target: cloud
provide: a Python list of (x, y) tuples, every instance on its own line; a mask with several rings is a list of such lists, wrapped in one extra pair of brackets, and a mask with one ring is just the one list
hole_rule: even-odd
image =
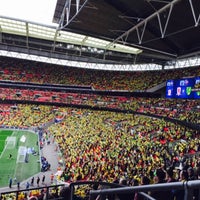
[(57, 0), (0, 0), (0, 14), (3, 16), (20, 19), (23, 20), (30, 21), (47, 25), (56, 25), (52, 23), (52, 22)]

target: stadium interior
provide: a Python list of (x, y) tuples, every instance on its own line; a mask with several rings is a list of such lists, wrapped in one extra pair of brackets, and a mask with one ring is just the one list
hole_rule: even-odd
[[(57, 0), (54, 15), (52, 21), (57, 23), (57, 27), (49, 26), (23, 20), (0, 16), (0, 128), (5, 132), (0, 132), (0, 200), (46, 199), (115, 200), (195, 200), (200, 199), (200, 100), (200, 39), (199, 35), (200, 15), (200, 0), (70, 0)], [(16, 162), (18, 167), (8, 172), (9, 165), (15, 166)], [(19, 173), (27, 175), (20, 177)]]

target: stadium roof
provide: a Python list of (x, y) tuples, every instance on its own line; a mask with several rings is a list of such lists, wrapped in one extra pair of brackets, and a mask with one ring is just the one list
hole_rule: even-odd
[(85, 34), (99, 38), (108, 39), (114, 43), (120, 43), (139, 48), (144, 51), (142, 53), (135, 56), (133, 61), (137, 63), (154, 62), (164, 64), (168, 61), (200, 54), (200, 26), (200, 0), (117, 0), (72, 0), (70, 5), (70, 1), (62, 0), (58, 0), (54, 16), (54, 22), (59, 24), (60, 29), (71, 30), (78, 33)]
[[(0, 49), (6, 51), (19, 52), (27, 54), (42, 56), (49, 58), (95, 63), (102, 65), (108, 64), (119, 65), (140, 65), (146, 63), (150, 65), (153, 63), (162, 68), (162, 66), (175, 66), (175, 63), (184, 58), (192, 58), (192, 64), (199, 64), (200, 59), (198, 59), (200, 52), (200, 39), (199, 35), (200, 31), (199, 25), (200, 21), (200, 0), (102, 0), (57, 0), (55, 11), (52, 17), (54, 25), (46, 25), (30, 21), (0, 16)], [(186, 65), (191, 65), (191, 62), (187, 61)]]

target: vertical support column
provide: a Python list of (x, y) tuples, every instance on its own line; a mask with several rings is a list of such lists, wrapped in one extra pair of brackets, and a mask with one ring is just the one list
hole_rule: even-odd
[[(67, 27), (70, 22), (75, 18), (86, 4), (88, 0), (82, 0), (82, 4), (80, 4), (80, 0), (66, 0), (66, 2), (63, 9), (61, 16), (61, 18), (59, 22), (59, 26), (58, 29), (61, 30)], [(73, 7), (75, 3), (75, 11), (72, 9), (71, 8), (72, 5)]]
[(191, 188), (190, 186), (189, 188), (187, 183), (189, 182), (184, 182), (184, 200), (193, 200), (193, 189), (191, 189)]

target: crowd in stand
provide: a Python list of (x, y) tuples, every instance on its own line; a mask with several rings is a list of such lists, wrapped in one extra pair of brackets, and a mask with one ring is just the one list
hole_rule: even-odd
[(3, 126), (14, 127), (29, 128), (33, 127), (32, 128), (40, 126), (52, 120), (54, 120), (55, 114), (54, 109), (55, 107), (42, 106), (41, 104), (40, 106), (34, 105), (23, 105), (21, 104), (15, 105), (5, 104), (7, 105), (1, 104), (0, 107), (1, 111), (0, 116), (0, 125)]
[(155, 183), (155, 171), (159, 169), (164, 171), (164, 175), (169, 167), (173, 168), (174, 177), (177, 181), (181, 181), (180, 173), (190, 167), (194, 170), (196, 177), (198, 177), (200, 172), (199, 170), (200, 164), (198, 155), (196, 154), (200, 149), (200, 144), (199, 131), (195, 131), (173, 124), (161, 120), (127, 114), (126, 115), (119, 113), (117, 115), (107, 112), (98, 111), (68, 110), (66, 119), (60, 123), (50, 127), (49, 131), (54, 135), (59, 146), (65, 158), (66, 167), (61, 178), (65, 181), (90, 180), (101, 180), (109, 182), (118, 182), (121, 178), (126, 179), (128, 185), (132, 185), (135, 180), (141, 182), (143, 176), (148, 177), (149, 183)]
[[(193, 76), (200, 76), (200, 68), (198, 67), (185, 68), (184, 70), (170, 70), (146, 72), (113, 72), (89, 70), (61, 66), (57, 67), (49, 64), (6, 58), (2, 58), (0, 62), (0, 80), (9, 80), (22, 82), (58, 84), (79, 85), (91, 85), (94, 89), (107, 90), (118, 90), (135, 91), (148, 89), (169, 79)], [(104, 96), (93, 94), (84, 94), (69, 92), (58, 92), (46, 90), (46, 91), (27, 89), (5, 88), (0, 88), (0, 100), (27, 100), (32, 101), (61, 103), (79, 105), (85, 105), (101, 107), (123, 109), (158, 115), (183, 120), (193, 123), (199, 123), (200, 114), (198, 101), (192, 100), (172, 99), (158, 98), (160, 99), (148, 98), (144, 98), (113, 96), (108, 95)], [(37, 73), (42, 71), (45, 73)]]
[(131, 97), (115, 96), (108, 95), (104, 96), (95, 94), (84, 94), (69, 92), (63, 93), (65, 92), (41, 91), (40, 90), (24, 89), (0, 88), (0, 98), (3, 100), (22, 100), (40, 102), (63, 103), (63, 104), (82, 105), (94, 107), (108, 108), (134, 111), (147, 114), (152, 114), (171, 118), (180, 120), (185, 121), (196, 124), (200, 124), (200, 118), (199, 105), (198, 101), (194, 100), (180, 99), (152, 98)]
[[(166, 121), (128, 114), (115, 113), (115, 114), (104, 111), (91, 111), (77, 110), (77, 114), (73, 109), (71, 115), (69, 110), (65, 121), (50, 127), (50, 132), (54, 134), (61, 150), (66, 157), (67, 169), (72, 171), (75, 170), (76, 176), (71, 177), (70, 173), (66, 176), (75, 179), (78, 177), (84, 179), (101, 178), (111, 181), (116, 178), (114, 175), (124, 176), (125, 168), (127, 176), (134, 176), (133, 169), (139, 169), (135, 175), (138, 175), (138, 172), (146, 173), (153, 168), (162, 165), (170, 165), (174, 160), (179, 159), (181, 154), (191, 154), (199, 151), (199, 140), (198, 131), (190, 130), (184, 127), (165, 122)], [(92, 169), (88, 166), (93, 166)], [(101, 176), (100, 174), (96, 172), (101, 172)], [(130, 159), (131, 157), (135, 159)]]
[[(67, 99), (67, 103), (111, 108), (115, 108), (128, 111), (125, 113), (119, 113), (104, 111), (96, 111), (88, 109), (79, 109), (62, 107), (21, 104), (10, 105), (6, 104), (1, 104), (0, 123), (1, 126), (28, 127), (37, 127), (60, 116), (64, 116), (63, 120), (49, 127), (48, 130), (54, 137), (59, 149), (62, 153), (65, 166), (62, 174), (59, 179), (65, 182), (71, 182), (79, 180), (100, 180), (110, 182), (121, 183), (127, 185), (138, 185), (176, 181), (182, 181), (194, 179), (200, 179), (200, 160), (198, 154), (200, 150), (200, 141), (199, 130), (193, 130), (183, 126), (160, 119), (127, 113), (130, 110), (148, 114), (154, 114), (187, 121), (188, 122), (199, 124), (200, 122), (199, 102), (192, 100), (179, 100), (144, 98), (108, 96), (55, 92), (49, 91), (6, 89), (0, 88), (1, 92), (0, 99), (17, 99), (30, 100), (44, 97), (44, 101), (54, 101), (62, 102)], [(185, 76), (200, 76), (200, 68), (192, 68), (174, 72), (173, 70), (161, 72), (115, 72), (109, 73), (105, 71), (98, 71), (60, 67), (55, 70), (55, 67), (47, 64), (35, 63), (31, 64), (27, 61), (16, 62), (5, 58), (0, 61), (0, 80), (7, 80), (27, 82), (60, 84), (79, 85), (91, 85), (94, 89), (107, 90), (126, 90), (130, 91), (145, 90), (169, 79), (178, 78)], [(183, 193), (179, 192), (180, 198), (175, 191), (172, 195), (176, 196), (176, 200), (183, 199)], [(164, 200), (164, 196), (153, 192), (152, 196)], [(143, 199), (137, 192), (132, 199), (135, 200)], [(194, 200), (199, 197), (194, 193)], [(44, 73), (37, 72), (44, 70)], [(191, 171), (193, 175), (191, 178)]]
[(76, 68), (69, 67), (63, 66), (57, 66), (45, 63), (33, 62), (28, 61), (24, 60), (5, 58), (1, 57), (0, 66), (0, 80), (7, 80), (38, 83), (44, 84), (45, 83), (54, 84), (77, 85), (87, 85), (91, 86), (95, 89), (100, 90), (122, 90), (131, 91), (146, 90), (164, 82), (169, 79), (175, 79), (185, 77), (196, 76), (200, 76), (200, 67), (192, 67), (179, 70), (150, 71), (146, 72), (118, 72), (108, 71), (92, 70)]
[(65, 168), (60, 179), (65, 182), (70, 182), (80, 180), (101, 180), (111, 182), (117, 182), (121, 179), (126, 179), (128, 186), (136, 182), (141, 182), (144, 176), (148, 178), (150, 183), (154, 183), (156, 169), (166, 170), (172, 166), (177, 182), (180, 178), (180, 172), (186, 168), (192, 167), (197, 178), (199, 174), (199, 159), (197, 154), (200, 149), (200, 143), (199, 132), (171, 123), (159, 119), (130, 114), (107, 112), (109, 111), (99, 111), (61, 107), (57, 108), (49, 106), (15, 105), (14, 109), (11, 105), (5, 105), (4, 108), (1, 104), (1, 109), (7, 111), (2, 124), (9, 126), (39, 126), (44, 123), (57, 117), (64, 116), (63, 120), (49, 127), (48, 131), (55, 137), (55, 140), (64, 157)]

